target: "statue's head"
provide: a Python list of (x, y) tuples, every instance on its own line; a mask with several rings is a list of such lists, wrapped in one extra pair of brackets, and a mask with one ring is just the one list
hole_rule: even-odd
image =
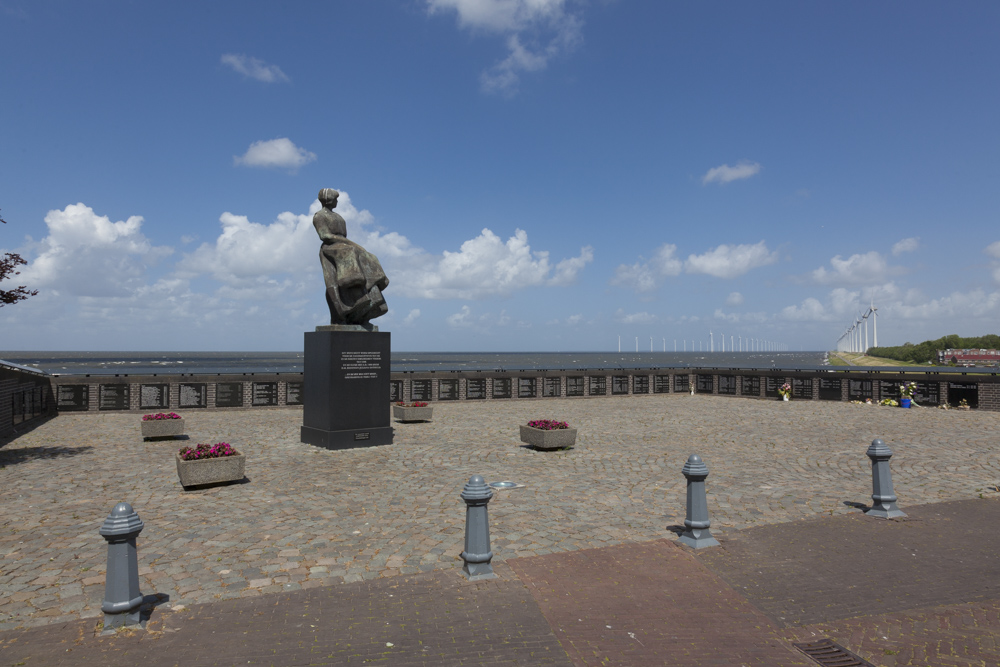
[(324, 207), (335, 208), (340, 193), (336, 190), (331, 188), (324, 188), (319, 191), (318, 199)]

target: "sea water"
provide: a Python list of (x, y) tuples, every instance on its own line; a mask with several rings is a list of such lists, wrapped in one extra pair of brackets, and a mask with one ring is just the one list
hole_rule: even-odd
[[(826, 352), (392, 352), (391, 371), (506, 370), (550, 370), (693, 367), (716, 368), (765, 368), (808, 369), (826, 365)], [(146, 352), (104, 351), (44, 352), (0, 351), (0, 359), (59, 375), (105, 374), (234, 373), (254, 373), (303, 372), (303, 352)]]

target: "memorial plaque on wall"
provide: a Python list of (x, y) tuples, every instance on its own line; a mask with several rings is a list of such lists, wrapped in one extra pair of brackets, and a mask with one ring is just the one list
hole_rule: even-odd
[(873, 385), (871, 380), (855, 380), (851, 379), (849, 382), (848, 395), (849, 393), (849, 400), (865, 400), (873, 397)]
[(273, 406), (278, 405), (278, 382), (254, 382), (252, 385), (252, 406)]
[(431, 401), (431, 380), (425, 379), (421, 380), (411, 380), (411, 400), (416, 401)]
[(215, 405), (220, 408), (239, 407), (243, 406), (243, 382), (224, 382), (216, 384), (216, 398)]
[(935, 405), (939, 404), (940, 400), (939, 389), (941, 383), (935, 382), (917, 382), (917, 388), (913, 398), (917, 402), (921, 404)]
[(439, 380), (439, 400), (459, 400), (459, 381), (456, 379)]
[(207, 385), (203, 383), (197, 383), (193, 384), (179, 384), (179, 408), (202, 408), (207, 407)]
[(288, 382), (286, 385), (286, 405), (302, 405), (303, 382)]
[(649, 376), (645, 375), (633, 376), (633, 394), (649, 394)]
[(390, 402), (397, 402), (402, 401), (403, 386), (403, 382), (399, 380), (390, 381)]
[(841, 400), (842, 384), (842, 380), (838, 378), (834, 379), (824, 378), (820, 378), (819, 385), (819, 400)]
[(713, 376), (706, 374), (698, 374), (696, 377), (696, 393), (703, 393), (712, 394), (714, 387)]
[(760, 376), (743, 376), (742, 381), (742, 394), (748, 396), (760, 396)]
[(793, 378), (792, 383), (792, 397), (798, 399), (812, 399), (812, 378)]
[(584, 387), (584, 377), (567, 377), (567, 390), (566, 392), (567, 396), (585, 396)]
[(518, 378), (518, 398), (531, 398), (535, 397), (535, 378)]
[(612, 376), (612, 395), (619, 395), (628, 394), (629, 388), (629, 381), (628, 376)]
[(19, 391), (12, 394), (12, 420), (15, 425), (20, 424), (24, 419), (25, 408), (24, 391)]
[(886, 381), (884, 380), (880, 382), (880, 399), (890, 398), (898, 401), (901, 397), (900, 387), (901, 383), (900, 381)]
[(467, 379), (467, 387), (466, 398), (470, 400), (486, 398), (486, 378), (480, 378), (478, 379)]
[(112, 384), (110, 385), (99, 385), (99, 410), (129, 410), (129, 385), (125, 384)]
[(511, 398), (512, 386), (512, 382), (511, 378), (495, 378), (493, 381), (493, 390), (492, 395), (493, 399)]
[(140, 386), (140, 409), (168, 408), (169, 403), (169, 384), (144, 384)]
[(606, 395), (607, 389), (606, 376), (590, 376), (590, 395)]
[(58, 411), (84, 411), (88, 410), (89, 396), (89, 385), (58, 385), (56, 398), (57, 404)]
[(674, 388), (676, 392), (685, 392), (689, 391), (690, 385), (690, 379), (688, 374), (679, 374), (674, 376)]
[(561, 394), (561, 378), (547, 377), (543, 379), (542, 393), (543, 397), (559, 397)]
[(670, 388), (669, 382), (670, 376), (668, 375), (656, 375), (654, 378), (654, 383), (653, 385), (654, 393), (670, 393)]
[(784, 379), (770, 376), (765, 377), (765, 396), (773, 398), (779, 397), (778, 389), (784, 383)]
[(736, 376), (730, 375), (719, 375), (719, 394), (730, 395), (735, 395), (737, 387)]

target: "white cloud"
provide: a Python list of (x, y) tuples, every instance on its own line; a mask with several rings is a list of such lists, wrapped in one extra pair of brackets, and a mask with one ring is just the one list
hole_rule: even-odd
[[(252, 349), (280, 349), (300, 341), (301, 331), (330, 320), (323, 295), (318, 239), (311, 220), (320, 203), (313, 201), (307, 213), (284, 212), (268, 223), (253, 222), (248, 216), (225, 212), (219, 218), (219, 230), (170, 266), (161, 261), (173, 249), (154, 246), (142, 232), (143, 219), (136, 215), (115, 223), (81, 203), (48, 213), (45, 219), (50, 233), (43, 240), (14, 249), (29, 261), (17, 278), (40, 294), (0, 314), (0, 331), (19, 332), (20, 340), (8, 342), (23, 348), (42, 344), (58, 346), (64, 338), (66, 322), (80, 323), (80, 346), (100, 349), (124, 330), (145, 346), (192, 350), (227, 333)], [(577, 256), (552, 262), (547, 251), (531, 251), (526, 232), (519, 230), (505, 243), (487, 229), (456, 251), (433, 255), (413, 245), (404, 235), (376, 229), (371, 212), (355, 208), (348, 193), (341, 191), (337, 210), (347, 221), (348, 237), (377, 255), (391, 281), (387, 296), (391, 307), (393, 294), (435, 299), (504, 296), (525, 288), (557, 287), (570, 284), (593, 258), (593, 250), (585, 246)], [(448, 319), (453, 326), (470, 326), (485, 335), (502, 326), (531, 327), (531, 322), (513, 321), (507, 313), (473, 315), (467, 308)], [(401, 324), (413, 324), (422, 313), (419, 308), (411, 308)]]
[(746, 161), (742, 161), (734, 166), (725, 164), (709, 169), (702, 178), (703, 185), (709, 183), (716, 182), (724, 184), (732, 181), (745, 179), (753, 176), (760, 172), (762, 166), (758, 163), (751, 163)]
[[(984, 250), (985, 253), (990, 256), (995, 258), (1000, 259), (1000, 241), (996, 241), (987, 246)], [(992, 276), (996, 282), (1000, 283), (1000, 263), (994, 262)]]
[(231, 54), (221, 56), (221, 62), (244, 76), (266, 83), (283, 82), (290, 81), (286, 74), (276, 65), (269, 65), (258, 59), (242, 54)]
[(657, 287), (663, 277), (680, 275), (683, 265), (681, 261), (675, 257), (677, 246), (672, 244), (665, 244), (658, 248), (655, 256), (648, 262), (638, 262), (632, 265), (619, 265), (615, 271), (615, 276), (611, 279), (610, 284), (620, 286), (630, 287), (641, 293), (651, 291)]
[(658, 320), (657, 316), (656, 316), (644, 311), (628, 314), (625, 313), (623, 309), (618, 309), (615, 314), (615, 318), (620, 322), (626, 324), (644, 324), (653, 322)]
[[(487, 332), (491, 333), (498, 327), (505, 327), (511, 323), (511, 318), (504, 310), (496, 317), (491, 313), (485, 313), (481, 315), (474, 315), (472, 309), (467, 305), (463, 305), (459, 311), (447, 317), (445, 322), (454, 328), (467, 328), (482, 332)], [(518, 322), (518, 326), (522, 326), (526, 323)]]
[(510, 95), (516, 92), (522, 73), (539, 71), (546, 68), (552, 58), (572, 50), (581, 40), (582, 21), (578, 16), (566, 11), (566, 0), (426, 0), (429, 13), (456, 11), (460, 27), (483, 32), (497, 33), (506, 36), (507, 56), (481, 75), (481, 85), (485, 92)]
[(920, 239), (917, 237), (912, 237), (903, 239), (892, 246), (892, 254), (895, 256), (905, 253), (915, 251), (919, 246)]
[(483, 229), (478, 237), (464, 242), (458, 252), (445, 251), (441, 257), (433, 256), (421, 250), (399, 246), (400, 261), (395, 263), (400, 292), (407, 296), (435, 299), (457, 298), (466, 299), (477, 299), (495, 295), (505, 296), (524, 288), (542, 286), (564, 286), (574, 281), (582, 268), (594, 258), (590, 246), (582, 248), (579, 256), (558, 263), (553, 274), (548, 251), (531, 251), (526, 231), (518, 229), (505, 243), (489, 229)]
[(725, 303), (730, 306), (737, 306), (743, 304), (744, 300), (743, 295), (739, 292), (731, 292), (728, 296)]
[(166, 246), (154, 247), (141, 231), (143, 220), (142, 216), (131, 216), (126, 221), (111, 222), (107, 216), (99, 216), (89, 206), (79, 203), (60, 210), (50, 210), (44, 219), (49, 231), (48, 235), (31, 249), (37, 255), (21, 272), (20, 280), (33, 288), (53, 290), (67, 295), (101, 297), (127, 295), (145, 283), (146, 269), (174, 251)]
[[(891, 314), (907, 320), (929, 320), (935, 323), (947, 318), (952, 326), (960, 326), (956, 323), (973, 318), (995, 317), (1000, 316), (1000, 292), (988, 293), (980, 288), (967, 293), (954, 292), (946, 297), (914, 303), (907, 299), (898, 304), (891, 305)], [(879, 307), (880, 324), (890, 309), (890, 307)]]
[(753, 269), (774, 263), (778, 258), (778, 252), (769, 252), (764, 241), (751, 245), (732, 245), (724, 244), (701, 255), (690, 255), (684, 265), (687, 273), (698, 274), (706, 274), (721, 278), (733, 278), (744, 274)]
[(274, 167), (295, 169), (318, 159), (315, 154), (297, 146), (287, 138), (277, 138), (269, 141), (262, 140), (252, 143), (243, 156), (234, 156), (234, 164), (255, 167)]
[[(839, 286), (829, 292), (824, 302), (812, 296), (804, 299), (800, 304), (786, 307), (780, 311), (779, 317), (786, 320), (802, 322), (842, 322), (846, 325), (868, 309), (867, 291), (863, 297), (861, 290), (850, 290)], [(876, 287), (879, 298), (879, 310), (881, 314), (886, 304), (899, 302), (900, 290), (892, 281)]]
[(902, 267), (890, 267), (885, 257), (874, 250), (864, 254), (855, 254), (844, 260), (839, 254), (830, 260), (832, 269), (821, 267), (812, 272), (812, 279), (822, 284), (861, 285), (869, 285), (883, 280), (892, 275), (897, 275), (903, 272)]

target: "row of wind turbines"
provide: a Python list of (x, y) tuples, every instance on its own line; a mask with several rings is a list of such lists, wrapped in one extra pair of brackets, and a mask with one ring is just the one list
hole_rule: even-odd
[[(731, 335), (729, 339), (729, 346), (728, 351), (732, 352), (779, 351), (788, 351), (788, 346), (784, 343), (756, 338), (744, 337), (740, 335), (735, 336)], [(690, 351), (694, 352), (696, 342), (698, 346), (698, 351), (705, 351), (714, 352), (715, 343), (714, 332), (710, 331), (710, 339), (702, 350), (703, 341), (690, 340), (691, 346)], [(674, 352), (682, 351), (686, 352), (688, 340), (682, 340), (682, 350), (678, 350), (678, 340), (673, 339)], [(726, 338), (724, 334), (720, 334), (721, 340), (721, 352), (727, 351), (726, 344)], [(650, 335), (650, 352), (654, 352), (654, 338)], [(639, 353), (639, 338), (635, 336), (635, 351)], [(662, 338), (663, 352), (667, 351), (666, 339)], [(618, 352), (621, 353), (621, 336), (618, 335)]]
[[(863, 353), (867, 353), (869, 348), (868, 327), (868, 319), (872, 318), (873, 340), (873, 347), (878, 347), (877, 336), (877, 310), (872, 299), (869, 309), (859, 316), (855, 320), (845, 331), (838, 340), (836, 348), (839, 351)], [(862, 325), (863, 327), (863, 339), (862, 336)]]

